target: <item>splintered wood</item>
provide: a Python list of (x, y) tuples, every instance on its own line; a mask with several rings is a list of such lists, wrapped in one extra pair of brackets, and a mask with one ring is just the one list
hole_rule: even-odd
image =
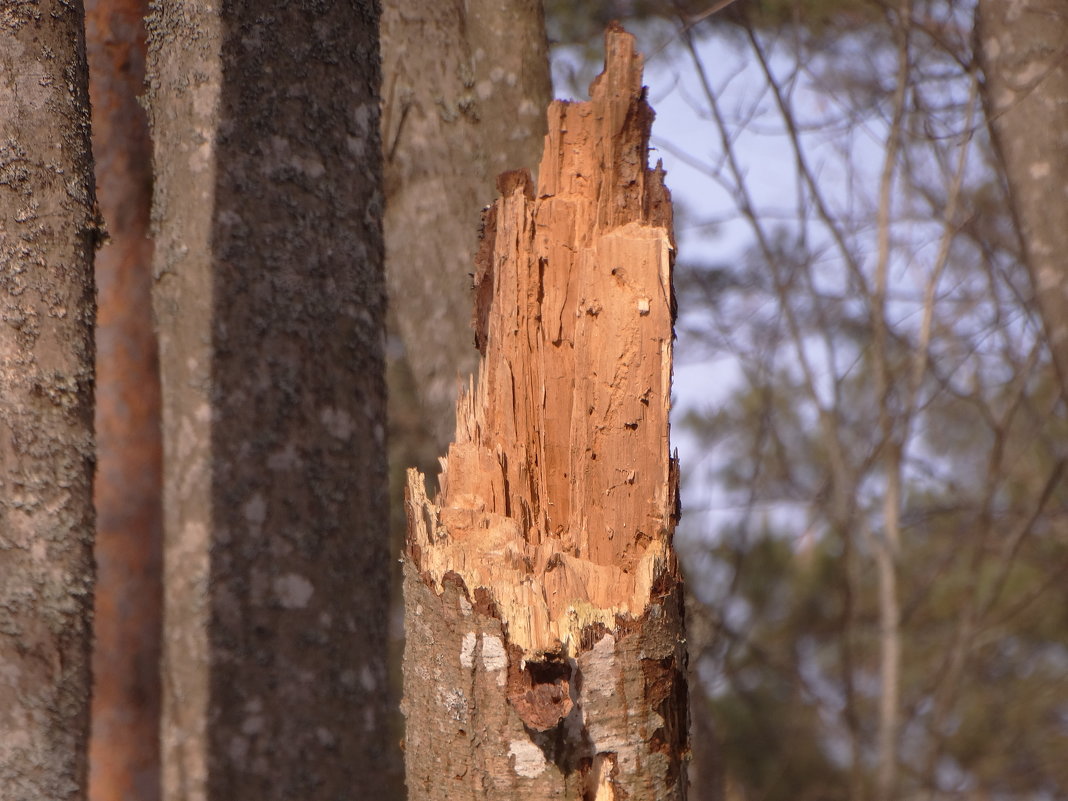
[(477, 385), (460, 394), (456, 438), (442, 462), (437, 501), (427, 498), (422, 475), (409, 471), (409, 551), (417, 568), (438, 586), (446, 573), (457, 573), (469, 590), (488, 595), (507, 627), (508, 639), (528, 656), (570, 652), (583, 628), (599, 623), (613, 629), (617, 616), (634, 617), (644, 612), (657, 578), (675, 569), (670, 547), (676, 512), (676, 478), (668, 444), (672, 341), (671, 269), (673, 250), (670, 201), (661, 169), (647, 169), (648, 136), (653, 114), (643, 97), (641, 57), (633, 52), (631, 36), (610, 33), (605, 72), (592, 85), (589, 103), (554, 102), (536, 190), (527, 171), (504, 173), (497, 182), (501, 197), (486, 213), (476, 276), (475, 340), (483, 354)]
[(677, 469), (669, 453), (668, 428), (672, 348), (671, 209), (661, 170), (646, 167), (651, 112), (641, 87), (642, 62), (629, 35), (615, 27), (606, 34), (606, 66), (586, 103), (553, 102), (537, 188), (524, 170), (499, 178), (500, 199), (487, 211), (476, 266), (475, 340), (482, 355), (478, 379), (459, 397), (455, 440), (442, 462), (437, 499), (428, 499), (422, 475), (409, 472), (404, 661), (407, 783), (411, 799), (456, 800), (488, 797), (585, 799), (681, 799), (685, 797), (686, 693), (681, 584), (671, 542), (677, 515)]
[(525, 171), (501, 175), (499, 200), (487, 211), (476, 266), (475, 340), (482, 355), (479, 376), (459, 398), (455, 441), (443, 459), (437, 499), (427, 498), (423, 476), (411, 470), (407, 490), (409, 525), (405, 579), (404, 700), (407, 784), (411, 801), (463, 801), (483, 798), (678, 801), (685, 797), (687, 705), (681, 583), (671, 541), (677, 515), (677, 472), (668, 441), (672, 337), (672, 211), (661, 168), (647, 169), (647, 145), (652, 116), (641, 85), (642, 59), (633, 51), (633, 38), (616, 27), (606, 34), (606, 67), (585, 103), (553, 102), (537, 188)]

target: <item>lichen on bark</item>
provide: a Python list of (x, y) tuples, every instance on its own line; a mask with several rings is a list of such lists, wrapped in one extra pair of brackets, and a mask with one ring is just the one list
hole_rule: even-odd
[(93, 582), (92, 470), (93, 466), (93, 252), (102, 233), (95, 208), (82, 3), (44, 1), (0, 6), (0, 795), (34, 801), (82, 798), (85, 790), (90, 680), (89, 654)]

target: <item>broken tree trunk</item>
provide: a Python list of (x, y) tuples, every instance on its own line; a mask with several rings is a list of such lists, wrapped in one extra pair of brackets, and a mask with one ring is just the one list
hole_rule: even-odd
[(606, 35), (606, 68), (591, 88), (590, 103), (553, 102), (537, 189), (525, 171), (501, 175), (500, 198), (486, 213), (476, 276), (476, 341), (482, 353), (478, 386), (460, 394), (456, 438), (442, 462), (439, 496), (429, 500), (421, 474), (409, 472), (409, 526), (405, 579), (407, 641), (404, 664), (407, 780), (411, 799), (482, 798), (682, 799), (685, 795), (686, 697), (681, 580), (671, 542), (677, 515), (677, 471), (668, 442), (672, 333), (671, 269), (673, 249), (670, 201), (659, 170), (647, 169), (647, 143), (653, 115), (641, 86), (642, 64), (630, 36), (616, 27)]

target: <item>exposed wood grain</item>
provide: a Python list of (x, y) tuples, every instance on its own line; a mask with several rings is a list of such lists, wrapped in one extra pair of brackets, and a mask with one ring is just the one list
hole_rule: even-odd
[[(478, 379), (458, 400), (456, 437), (442, 463), (438, 497), (430, 499), (418, 472), (409, 473), (408, 610), (405, 705), (408, 720), (409, 790), (425, 785), (425, 797), (466, 797), (462, 788), (489, 783), (523, 797), (678, 798), (684, 791), (679, 769), (685, 741), (685, 694), (680, 581), (671, 540), (677, 516), (677, 473), (668, 440), (672, 344), (671, 207), (661, 168), (647, 168), (647, 146), (652, 116), (641, 85), (642, 65), (631, 36), (617, 28), (607, 32), (605, 72), (592, 84), (589, 103), (553, 102), (537, 188), (525, 170), (502, 174), (498, 182), (500, 198), (484, 217), (482, 245), (476, 258), (476, 341), (483, 354)], [(431, 774), (434, 726), (436, 740), (452, 744), (448, 760), (464, 764), (445, 786), (417, 779)], [(434, 664), (436, 697), (426, 695), (426, 659)], [(452, 683), (465, 683), (469, 706), (448, 695)], [(459, 710), (476, 725), (454, 725)], [(502, 657), (485, 662), (487, 644)], [(479, 669), (498, 674), (495, 681), (483, 681)]]

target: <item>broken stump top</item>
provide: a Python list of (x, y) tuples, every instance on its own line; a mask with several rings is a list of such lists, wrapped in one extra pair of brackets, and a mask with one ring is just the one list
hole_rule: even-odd
[(671, 206), (661, 167), (648, 168), (647, 153), (652, 114), (642, 84), (643, 58), (634, 51), (634, 38), (617, 27), (606, 32), (605, 70), (592, 84), (589, 102), (554, 101), (536, 188), (526, 170), (502, 174), (499, 199), (484, 215), (482, 240), (476, 260), (475, 340), (483, 355), (477, 384), (459, 395), (456, 437), (442, 461), (439, 496), (431, 502), (418, 473), (409, 472), (409, 555), (424, 577), (438, 585), (449, 572), (460, 577), (473, 597), (481, 587), (507, 625), (511, 642), (530, 655), (577, 648), (584, 628), (599, 624), (609, 628), (644, 611), (661, 577), (678, 571), (670, 544), (677, 516), (677, 470), (668, 450), (673, 320), (671, 278), (674, 249)]

